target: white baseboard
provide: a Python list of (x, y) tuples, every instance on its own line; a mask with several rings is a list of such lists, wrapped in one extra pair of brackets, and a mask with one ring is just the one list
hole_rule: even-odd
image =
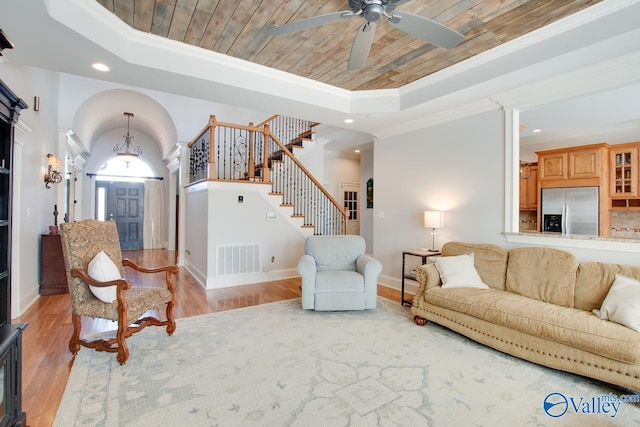
[(229, 276), (217, 277), (206, 277), (206, 290), (218, 289), (235, 286), (239, 286), (258, 283), (299, 277), (298, 271), (295, 268), (276, 270), (266, 272)]

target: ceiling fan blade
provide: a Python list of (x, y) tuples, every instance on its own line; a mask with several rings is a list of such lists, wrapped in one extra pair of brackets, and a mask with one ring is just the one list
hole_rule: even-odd
[(300, 31), (338, 21), (342, 19), (349, 18), (356, 15), (350, 11), (341, 11), (328, 14), (316, 16), (289, 23), (281, 26), (273, 26), (269, 28), (268, 33), (274, 36), (286, 34)]
[(390, 19), (390, 24), (400, 30), (439, 47), (450, 49), (455, 47), (461, 42), (464, 37), (462, 34), (437, 22), (421, 16), (402, 11), (393, 15), (393, 18), (401, 18), (397, 23)]
[(352, 46), (348, 64), (348, 70), (358, 70), (364, 68), (374, 38), (376, 25), (374, 21), (366, 24), (359, 28)]

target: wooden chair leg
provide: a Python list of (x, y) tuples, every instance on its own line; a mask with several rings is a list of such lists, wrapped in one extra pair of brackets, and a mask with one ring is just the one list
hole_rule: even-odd
[[(127, 316), (128, 304), (124, 298), (119, 298), (118, 313), (118, 327), (116, 335), (116, 340), (118, 348), (117, 360), (121, 366), (125, 364), (129, 356), (129, 350), (126, 341), (128, 326), (128, 314)], [(122, 292), (119, 288), (117, 292)]]
[(74, 314), (72, 314), (72, 318), (73, 332), (69, 342), (69, 349), (72, 354), (75, 355), (78, 353), (81, 347), (80, 343), (80, 339), (79, 339), (81, 331), (81, 316)]
[(121, 364), (119, 365), (124, 365), (128, 359), (129, 355), (129, 352), (128, 347), (124, 338), (120, 339), (118, 339), (118, 348), (117, 361)]
[(170, 336), (174, 333), (176, 329), (176, 325), (173, 312), (173, 301), (170, 301), (167, 305), (166, 312), (167, 322), (167, 326), (166, 330), (168, 334)]

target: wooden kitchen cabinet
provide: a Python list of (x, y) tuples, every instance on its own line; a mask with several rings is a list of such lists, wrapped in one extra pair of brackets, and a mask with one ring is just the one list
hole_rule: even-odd
[(524, 168), (519, 181), (520, 187), (520, 195), (519, 206), (521, 210), (537, 210), (538, 206), (539, 189), (538, 188), (538, 164), (533, 164), (529, 167)]
[(542, 181), (566, 180), (568, 178), (567, 159), (567, 154), (564, 150), (560, 152), (537, 152), (538, 156), (539, 172), (539, 180)]
[(40, 282), (40, 296), (52, 295), (68, 293), (68, 289), (66, 273), (62, 251), (62, 247), (60, 234), (43, 234), (41, 237), (41, 259)]
[(538, 154), (539, 174), (539, 178), (540, 182), (557, 182), (552, 186), (568, 186), (599, 185), (601, 179), (606, 177), (607, 165), (607, 156), (609, 145), (605, 143), (536, 152)]
[[(610, 200), (608, 196), (610, 185), (609, 162), (609, 151), (611, 147), (606, 143), (594, 144), (535, 152), (538, 156), (538, 191), (542, 192), (546, 188), (583, 187), (599, 187), (599, 237), (609, 237), (611, 232), (610, 209)], [(538, 210), (538, 224), (541, 224), (541, 211)]]
[(633, 197), (638, 196), (638, 147), (634, 145), (629, 146), (625, 144), (625, 147), (610, 150), (610, 163), (611, 178), (610, 183), (611, 187), (610, 196), (613, 198)]
[(640, 210), (640, 142), (634, 142), (632, 143), (622, 144), (613, 146), (610, 152), (610, 189), (609, 193), (611, 202), (610, 207), (613, 210)]

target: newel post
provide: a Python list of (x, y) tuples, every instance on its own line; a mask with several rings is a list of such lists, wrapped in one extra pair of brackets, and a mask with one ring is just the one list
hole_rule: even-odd
[(215, 153), (215, 135), (216, 119), (215, 115), (210, 115), (209, 126), (209, 154), (207, 174), (207, 179), (213, 179), (217, 178), (216, 170)]
[(248, 165), (248, 178), (252, 181), (255, 177), (254, 144), (254, 125), (251, 121), (248, 126), (252, 129), (249, 132), (249, 139), (248, 144), (249, 142)]
[(270, 128), (268, 124), (264, 124), (264, 132), (263, 145), (264, 143), (263, 152), (263, 157), (261, 175), (261, 180), (264, 182), (269, 182), (269, 162), (268, 164), (269, 156), (269, 148)]

